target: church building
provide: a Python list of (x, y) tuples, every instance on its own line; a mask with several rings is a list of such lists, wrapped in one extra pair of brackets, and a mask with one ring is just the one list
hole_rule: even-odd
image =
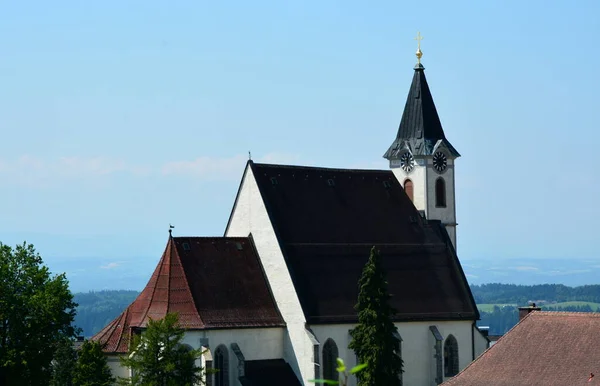
[(419, 49), (414, 74), (397, 134), (384, 155), (392, 170), (360, 170), (266, 164), (247, 162), (223, 237), (176, 237), (169, 234), (166, 248), (147, 286), (127, 309), (93, 338), (104, 344), (114, 375), (127, 376), (129, 370), (119, 366), (118, 356), (126, 354), (131, 334), (144, 330), (150, 318), (160, 319), (170, 312), (179, 312), (181, 326), (187, 330), (183, 343), (194, 348), (205, 348), (202, 365), (220, 370), (205, 380), (211, 386), (286, 385), (309, 385), (308, 380), (318, 378), (336, 379), (336, 357), (343, 358), (349, 366), (356, 365), (356, 355), (349, 349), (350, 331), (357, 323), (358, 281), (372, 246), (379, 248), (387, 275), (392, 306), (398, 311), (394, 319), (401, 342), (400, 355), (404, 362), (402, 385), (437, 385), (454, 376), (487, 348), (489, 342), (476, 326), (479, 314), (456, 252), (455, 161), (460, 155), (446, 137), (426, 79)]

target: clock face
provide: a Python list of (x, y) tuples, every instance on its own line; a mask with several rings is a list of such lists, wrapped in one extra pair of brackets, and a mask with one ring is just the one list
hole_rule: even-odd
[(400, 161), (402, 169), (407, 173), (412, 171), (414, 167), (414, 159), (412, 155), (408, 151), (403, 153), (400, 157)]
[(439, 151), (434, 154), (433, 159), (433, 165), (436, 171), (440, 173), (444, 172), (446, 170), (447, 164), (447, 158), (445, 154)]

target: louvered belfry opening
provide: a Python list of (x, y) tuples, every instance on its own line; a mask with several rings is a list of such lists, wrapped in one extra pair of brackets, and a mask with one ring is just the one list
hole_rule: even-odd
[(445, 180), (441, 177), (439, 177), (436, 181), (435, 187), (436, 207), (446, 207), (446, 187)]

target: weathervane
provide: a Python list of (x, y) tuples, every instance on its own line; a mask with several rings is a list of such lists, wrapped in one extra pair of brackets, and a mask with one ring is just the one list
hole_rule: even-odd
[(416, 56), (418, 60), (418, 64), (422, 63), (420, 61), (423, 54), (421, 50), (420, 45), (421, 41), (423, 38), (420, 33), (421, 32), (418, 32), (417, 37), (413, 38), (418, 41), (418, 48), (416, 52)]
[(172, 229), (176, 228), (172, 225), (170, 223), (169, 225), (169, 232), (170, 236), (172, 233)]
[(248, 151), (248, 154), (249, 160), (252, 160), (251, 151)]

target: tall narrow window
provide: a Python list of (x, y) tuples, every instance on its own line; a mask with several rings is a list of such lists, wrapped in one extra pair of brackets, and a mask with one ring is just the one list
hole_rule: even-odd
[(458, 375), (459, 367), (458, 346), (456, 338), (452, 335), (449, 335), (446, 339), (444, 345), (444, 377), (450, 377), (455, 376), (457, 373)]
[(326, 340), (326, 341), (323, 347), (322, 355), (323, 357), (323, 378), (331, 380), (339, 380), (339, 375), (336, 370), (337, 366), (337, 359), (339, 355), (338, 349), (336, 343), (330, 338)]
[(226, 345), (219, 345), (215, 351), (213, 359), (213, 363), (214, 367), (217, 371), (214, 375), (215, 382), (214, 383), (215, 386), (229, 386), (228, 369), (228, 351)]
[[(395, 353), (402, 362), (402, 342), (403, 342), (402, 338), (398, 332), (398, 331), (393, 332), (394, 337), (398, 340), (398, 349)], [(399, 381), (398, 386), (402, 386), (403, 382), (402, 371), (400, 371), (398, 375), (399, 379)]]
[(413, 182), (409, 179), (408, 179), (404, 181), (404, 188), (405, 192), (410, 199), (412, 202), (413, 200), (413, 190), (414, 192), (413, 186)]
[(446, 207), (446, 187), (444, 179), (440, 177), (436, 180), (435, 187), (436, 207)]
[(213, 374), (208, 372), (213, 369), (213, 361), (207, 360), (205, 363), (205, 369), (206, 371), (204, 372), (206, 380), (205, 384), (207, 385), (205, 386), (213, 386)]

